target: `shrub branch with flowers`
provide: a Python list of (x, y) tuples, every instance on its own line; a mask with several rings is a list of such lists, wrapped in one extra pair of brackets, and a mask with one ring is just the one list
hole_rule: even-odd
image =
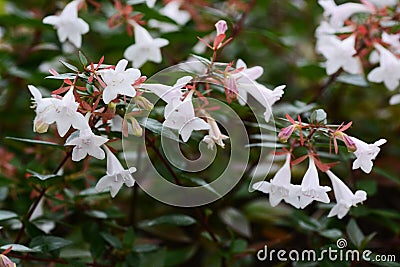
[[(399, 94), (389, 95), (377, 90), (385, 87), (393, 92), (399, 88), (400, 4), (397, 0), (348, 2), (339, 4), (332, 0), (319, 0), (316, 4), (299, 1), (142, 1), (118, 1), (74, 0), (69, 2), (62, 1), (39, 8), (40, 3), (0, 2), (0, 21), (16, 20), (1, 26), (0, 52), (3, 58), (0, 70), (0, 86), (6, 89), (0, 96), (4, 119), (4, 145), (0, 144), (0, 266), (258, 266), (257, 252), (266, 245), (280, 248), (321, 250), (325, 247), (334, 246), (339, 238), (347, 238), (352, 247), (361, 251), (371, 247), (377, 253), (398, 254), (399, 217), (397, 209), (386, 205), (383, 197), (396, 199), (400, 183), (395, 167), (398, 160), (396, 138), (384, 129), (396, 116)], [(372, 106), (382, 108), (377, 113), (369, 106), (361, 113), (356, 110), (362, 102), (361, 97), (333, 95), (336, 91), (355, 91), (363, 86), (372, 93)], [(315, 27), (306, 34), (301, 33), (310, 26), (300, 22), (308, 12)], [(35, 115), (31, 130), (32, 111), (27, 111), (29, 93)], [(353, 260), (339, 263), (345, 266), (370, 263)], [(327, 258), (322, 260), (326, 266), (337, 266)], [(317, 53), (327, 60), (321, 65)], [(160, 179), (174, 186), (171, 191)], [(22, 103), (13, 100), (19, 97), (21, 91)], [(271, 19), (265, 19), (265, 7)], [(351, 105), (339, 105), (350, 99)], [(273, 259), (271, 264), (279, 264), (279, 259)], [(292, 259), (294, 267), (302, 264)], [(273, 88), (269, 83), (282, 84)], [(200, 169), (208, 159), (210, 164)]]

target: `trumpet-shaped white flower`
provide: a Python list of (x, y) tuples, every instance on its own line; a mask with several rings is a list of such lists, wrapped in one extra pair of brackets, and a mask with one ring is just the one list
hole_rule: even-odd
[(329, 177), (331, 181), (335, 197), (337, 203), (331, 210), (327, 216), (330, 217), (337, 216), (340, 220), (347, 214), (351, 207), (351, 206), (355, 206), (359, 203), (365, 201), (367, 197), (367, 193), (361, 189), (357, 191), (353, 194), (350, 189), (346, 186), (344, 182), (338, 178), (335, 174), (328, 170), (326, 173)]
[(300, 205), (302, 209), (309, 205), (314, 200), (318, 201), (329, 204), (330, 200), (327, 193), (332, 189), (328, 186), (320, 186), (319, 181), (318, 172), (313, 157), (309, 155), (309, 166), (304, 176), (301, 184)]
[(54, 15), (48, 16), (43, 19), (43, 23), (53, 25), (56, 30), (57, 28), (57, 34), (60, 42), (64, 42), (68, 40), (78, 48), (81, 48), (82, 39), (81, 35), (86, 34), (89, 30), (89, 25), (85, 21), (78, 17), (78, 7), (82, 0), (75, 0), (67, 4), (59, 16)]
[(380, 45), (376, 43), (375, 48), (380, 52), (380, 66), (374, 69), (368, 74), (367, 78), (369, 81), (378, 83), (383, 82), (388, 89), (392, 90), (396, 89), (399, 85), (400, 77), (400, 72), (398, 71), (400, 68), (400, 60), (391, 52)]
[(368, 144), (354, 137), (350, 137), (353, 141), (355, 144), (357, 148), (354, 154), (357, 157), (352, 166), (353, 170), (356, 169), (360, 168), (366, 173), (370, 173), (372, 169), (373, 165), (373, 161), (376, 157), (380, 151), (380, 146), (386, 143), (388, 141), (385, 139), (381, 139), (372, 144)]
[(290, 163), (291, 155), (287, 154), (285, 163), (278, 171), (270, 182), (264, 181), (259, 182), (255, 183), (252, 187), (256, 190), (269, 194), (269, 198), (271, 206), (275, 207), (283, 200), (297, 208), (301, 207), (299, 198), (300, 186), (298, 185), (294, 185), (290, 183), (291, 177)]
[(225, 147), (225, 143), (224, 145), (223, 140), (225, 140), (229, 138), (229, 137), (221, 133), (220, 129), (219, 129), (218, 125), (214, 119), (210, 117), (207, 117), (207, 123), (210, 125), (209, 134), (204, 137), (202, 141), (203, 141), (208, 144), (208, 149), (214, 150), (215, 143), (223, 148)]
[(238, 100), (240, 104), (244, 105), (247, 100), (247, 94), (250, 94), (266, 108), (264, 115), (266, 122), (268, 122), (272, 113), (272, 105), (280, 99), (284, 93), (284, 89), (287, 85), (282, 85), (277, 87), (273, 90), (269, 89), (265, 86), (254, 81), (261, 76), (263, 72), (263, 68), (259, 66), (248, 68), (243, 60), (239, 59), (236, 64), (236, 68), (242, 70), (239, 72), (234, 74), (235, 83), (238, 93)]
[[(382, 41), (390, 45), (390, 50), (394, 52), (395, 53), (400, 54), (400, 33), (394, 34), (389, 34), (385, 32), (383, 32), (382, 35)], [(396, 1), (398, 0), (394, 0)]]
[(135, 43), (127, 48), (124, 53), (124, 57), (132, 62), (133, 67), (137, 68), (141, 67), (144, 63), (148, 61), (152, 61), (156, 63), (160, 63), (162, 59), (160, 48), (168, 45), (169, 41), (167, 39), (159, 38), (155, 38), (154, 40), (147, 30), (141, 26), (135, 23), (134, 28), (135, 39)]
[(34, 105), (36, 108), (36, 116), (34, 120), (33, 127), (33, 131), (35, 132), (42, 133), (47, 132), (49, 125), (48, 120), (49, 122), (49, 116), (50, 118), (55, 115), (54, 114), (56, 109), (55, 107), (57, 106), (57, 101), (61, 101), (59, 99), (53, 98), (43, 98), (40, 92), (36, 87), (32, 85), (28, 85), (28, 87), (33, 97), (34, 101)]
[(341, 41), (337, 36), (328, 36), (320, 40), (318, 44), (318, 51), (327, 59), (326, 64), (326, 70), (328, 75), (331, 75), (338, 71), (341, 68), (346, 71), (352, 74), (357, 74), (362, 73), (361, 63), (358, 57), (354, 56), (357, 52), (355, 48), (355, 37), (356, 36), (352, 35)]
[(58, 134), (62, 137), (67, 133), (71, 126), (76, 129), (83, 130), (89, 128), (88, 124), (85, 119), (83, 115), (77, 111), (79, 104), (75, 100), (73, 93), (73, 86), (64, 96), (61, 100), (56, 102), (55, 112), (50, 113), (48, 117), (47, 115), (49, 125), (50, 124), (55, 122), (57, 126)]
[(318, 3), (323, 7), (324, 11), (324, 17), (330, 17), (330, 24), (335, 27), (339, 27), (343, 26), (345, 20), (349, 19), (353, 14), (360, 13), (370, 13), (373, 11), (367, 6), (363, 4), (355, 3), (348, 3), (337, 5), (334, 0), (319, 0)]
[(105, 158), (105, 152), (99, 147), (108, 141), (108, 139), (104, 137), (95, 135), (90, 129), (85, 129), (79, 131), (78, 137), (74, 137), (74, 132), (68, 139), (65, 144), (65, 146), (74, 146), (72, 153), (72, 161), (79, 161), (83, 159), (88, 155), (95, 157), (101, 160)]
[(105, 148), (107, 155), (107, 170), (106, 175), (101, 178), (96, 185), (95, 188), (98, 192), (102, 192), (109, 188), (111, 196), (114, 198), (124, 184), (129, 187), (132, 187), (135, 183), (135, 181), (131, 174), (135, 172), (136, 168), (132, 167), (127, 170), (124, 169), (120, 162), (112, 152), (106, 147)]
[(128, 62), (126, 59), (121, 59), (117, 64), (114, 70), (112, 69), (108, 69), (99, 71), (100, 75), (107, 86), (103, 89), (103, 100), (105, 104), (107, 104), (116, 98), (118, 94), (134, 97), (136, 95), (136, 91), (132, 84), (139, 78), (141, 74), (140, 70), (132, 68), (126, 69)]
[(209, 130), (210, 126), (203, 120), (195, 116), (194, 109), (192, 101), (192, 96), (193, 92), (190, 92), (182, 102), (179, 98), (174, 98), (165, 108), (164, 114), (165, 118), (163, 125), (164, 126), (169, 128), (178, 130), (184, 142), (187, 142), (190, 137), (193, 130)]
[(59, 135), (62, 137), (67, 133), (71, 126), (76, 129), (85, 129), (89, 127), (82, 114), (77, 111), (79, 104), (75, 100), (72, 87), (62, 99), (54, 98), (43, 98), (40, 92), (34, 86), (30, 85), (28, 87), (34, 97), (34, 102), (35, 100), (37, 106), (36, 111), (37, 115), (34, 121), (34, 130), (38, 132), (43, 132), (47, 131), (48, 125), (56, 122)]
[(176, 0), (168, 3), (166, 6), (159, 10), (159, 13), (173, 20), (178, 24), (181, 25), (185, 25), (190, 19), (191, 18), (190, 13), (184, 10), (180, 10), (181, 2), (180, 0)]
[(175, 99), (179, 99), (183, 96), (182, 95), (181, 89), (193, 79), (193, 77), (189, 76), (185, 76), (183, 77), (178, 79), (174, 85), (172, 86), (165, 85), (161, 84), (156, 84), (142, 83), (141, 88), (149, 90), (153, 93), (155, 94), (167, 103), (173, 102), (171, 101)]

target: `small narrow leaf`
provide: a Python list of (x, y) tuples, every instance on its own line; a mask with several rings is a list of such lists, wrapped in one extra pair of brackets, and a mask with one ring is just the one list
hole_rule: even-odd
[(64, 61), (60, 60), (60, 64), (61, 63), (66, 67), (71, 70), (75, 72), (79, 72), (78, 68), (75, 66)]
[(195, 219), (187, 215), (179, 214), (176, 214), (172, 215), (167, 215), (159, 217), (155, 219), (150, 220), (146, 220), (139, 223), (139, 226), (144, 227), (149, 227), (158, 225), (167, 224), (179, 226), (188, 226), (196, 223)]

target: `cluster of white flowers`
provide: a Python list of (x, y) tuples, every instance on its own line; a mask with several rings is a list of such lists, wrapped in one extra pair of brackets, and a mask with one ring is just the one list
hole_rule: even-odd
[[(65, 7), (59, 15), (51, 15), (44, 18), (42, 23), (53, 25), (56, 30), (60, 42), (64, 43), (68, 41), (73, 44), (76, 48), (80, 48), (82, 44), (82, 35), (89, 32), (89, 25), (82, 19), (78, 17), (79, 6), (85, 1), (81, 0), (74, 0), (65, 6)], [(138, 68), (148, 61), (160, 63), (162, 59), (160, 49), (170, 43), (167, 39), (159, 38), (153, 38), (148, 31), (133, 20), (128, 21), (134, 28), (135, 43), (127, 48), (124, 53), (124, 57), (132, 62), (133, 68)], [(189, 12), (180, 9), (182, 1), (176, 0), (170, 2), (157, 11), (162, 15), (168, 17), (177, 23), (177, 25), (172, 23), (162, 22), (153, 19), (149, 24), (155, 28), (159, 28), (161, 32), (178, 31), (179, 27), (187, 23), (191, 18)], [(138, 1), (134, 4), (146, 3), (149, 8), (154, 8), (155, 0)]]
[[(398, 24), (397, 18), (400, 12), (400, 4), (398, 0), (379, 1), (365, 0), (360, 3), (345, 3), (338, 6), (334, 0), (319, 0), (318, 2), (324, 9), (324, 19), (317, 29), (315, 34), (317, 39), (316, 48), (317, 52), (323, 55), (326, 59), (325, 65), (327, 74), (331, 75), (342, 69), (351, 74), (363, 74), (363, 65), (369, 68), (372, 66), (372, 70), (366, 75), (368, 81), (376, 83), (384, 83), (387, 89), (392, 91), (399, 87), (400, 77), (400, 73), (398, 70), (400, 67), (400, 33), (393, 28)], [(390, 104), (395, 104), (400, 103), (400, 95), (396, 95), (390, 100)]]
[[(314, 157), (313, 155), (309, 155), (309, 166), (302, 180), (301, 185), (297, 185), (291, 184), (291, 153), (287, 153), (285, 162), (275, 175), (269, 182), (265, 181), (258, 182), (253, 185), (253, 188), (262, 192), (268, 193), (271, 206), (276, 206), (283, 200), (287, 203), (297, 208), (304, 208), (314, 201), (326, 203), (331, 203), (327, 192), (331, 191), (330, 186), (320, 186), (319, 181), (318, 172)], [(367, 193), (362, 190), (358, 190), (353, 194), (344, 182), (340, 179), (330, 170), (324, 170), (330, 179), (332, 183), (336, 204), (331, 210), (327, 217), (337, 216), (340, 219), (346, 215), (352, 206), (356, 206), (359, 203), (366, 200)], [(365, 172), (370, 174), (373, 164), (372, 160), (376, 158), (380, 150), (379, 146), (387, 142), (385, 139), (381, 139), (373, 144), (368, 144), (354, 137), (348, 137), (355, 143), (357, 148), (353, 153), (357, 157), (353, 164), (353, 169), (361, 168)]]
[[(70, 134), (65, 143), (65, 146), (74, 146), (72, 153), (72, 161), (79, 161), (85, 158), (89, 155), (101, 160), (105, 158), (106, 154), (101, 147), (105, 147), (107, 154), (107, 175), (102, 178), (96, 186), (96, 190), (103, 191), (109, 188), (113, 198), (124, 183), (129, 187), (134, 185), (134, 180), (130, 173), (135, 171), (135, 169), (125, 171), (118, 160), (105, 145), (108, 140), (108, 138), (94, 134), (88, 123), (91, 113), (86, 113), (86, 119), (78, 109), (80, 104), (76, 100), (74, 94), (75, 87), (71, 86), (67, 93), (63, 96), (55, 96), (44, 98), (38, 89), (34, 85), (29, 85), (28, 87), (33, 97), (36, 110), (36, 116), (34, 120), (34, 131), (41, 133), (47, 132), (49, 125), (56, 123), (58, 133), (62, 138), (68, 133), (71, 127), (77, 130)], [(98, 71), (105, 83), (105, 87), (102, 92), (103, 103), (107, 104), (116, 99), (118, 94), (132, 97), (136, 95), (136, 89), (132, 86), (141, 76), (140, 70), (131, 68), (125, 69), (129, 61), (124, 59), (119, 61), (114, 69), (102, 69)], [(109, 179), (113, 177), (116, 179)]]

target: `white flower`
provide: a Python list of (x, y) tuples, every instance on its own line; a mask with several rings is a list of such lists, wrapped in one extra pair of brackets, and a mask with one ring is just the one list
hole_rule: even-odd
[(67, 133), (71, 126), (76, 129), (83, 130), (89, 127), (84, 117), (81, 113), (77, 112), (79, 105), (75, 100), (73, 93), (73, 86), (64, 96), (61, 100), (56, 102), (57, 104), (55, 109), (55, 113), (50, 114), (54, 116), (48, 116), (49, 121), (47, 122), (50, 124), (56, 122), (58, 133), (62, 137)]
[(247, 94), (250, 94), (259, 102), (266, 108), (264, 115), (266, 122), (268, 122), (272, 113), (272, 105), (279, 100), (282, 96), (284, 92), (283, 90), (287, 85), (282, 85), (277, 87), (273, 90), (269, 89), (263, 85), (256, 82), (255, 80), (261, 76), (263, 72), (263, 68), (259, 66), (248, 68), (243, 60), (239, 59), (236, 65), (236, 69), (243, 69), (239, 72), (234, 74), (234, 76), (238, 93), (238, 100), (240, 104), (244, 105), (247, 101)]
[(185, 76), (183, 77), (178, 79), (174, 85), (172, 86), (165, 85), (161, 84), (155, 84), (143, 83), (140, 87), (144, 89), (150, 90), (151, 92), (155, 94), (167, 103), (173, 102), (171, 101), (175, 99), (180, 99), (182, 96), (181, 88), (182, 88), (194, 78), (190, 76)]
[(340, 40), (337, 36), (328, 36), (320, 40), (318, 44), (318, 49), (321, 54), (327, 59), (326, 64), (326, 70), (328, 75), (331, 75), (338, 71), (341, 68), (346, 71), (352, 74), (358, 74), (362, 73), (361, 62), (360, 64), (359, 58), (354, 56), (357, 52), (355, 48), (355, 37), (356, 36), (352, 35), (344, 40)]
[(190, 19), (191, 18), (190, 13), (184, 10), (180, 10), (181, 2), (182, 1), (176, 0), (168, 3), (166, 6), (159, 10), (159, 13), (175, 21), (177, 24), (182, 25), (186, 24)]
[(163, 126), (173, 129), (178, 130), (184, 142), (187, 142), (190, 137), (193, 130), (207, 130), (211, 127), (205, 121), (195, 116), (194, 109), (192, 101), (192, 97), (193, 91), (188, 94), (182, 102), (179, 98), (174, 98), (171, 102), (166, 105), (164, 113), (165, 119)]
[(357, 158), (356, 159), (353, 163), (352, 170), (360, 168), (366, 173), (370, 173), (372, 169), (373, 165), (372, 159), (373, 160), (374, 160), (380, 151), (380, 146), (386, 143), (388, 141), (385, 139), (381, 139), (372, 144), (368, 144), (354, 137), (350, 137), (356, 145), (357, 148), (354, 154)]
[(43, 23), (53, 25), (57, 31), (58, 37), (60, 42), (64, 42), (68, 39), (72, 43), (78, 48), (81, 48), (82, 39), (81, 35), (86, 34), (89, 30), (89, 25), (85, 21), (78, 17), (78, 7), (82, 0), (75, 0), (66, 5), (63, 11), (58, 16), (54, 15), (48, 16), (43, 19)]
[(356, 13), (370, 13), (373, 11), (367, 6), (362, 4), (354, 3), (348, 3), (337, 5), (334, 0), (319, 0), (318, 2), (324, 9), (324, 17), (330, 17), (330, 24), (335, 27), (339, 27), (343, 26), (345, 20), (346, 20)]
[(376, 43), (375, 48), (380, 52), (380, 66), (374, 69), (368, 74), (367, 78), (369, 81), (378, 83), (383, 82), (388, 89), (392, 90), (396, 89), (399, 85), (400, 75), (399, 68), (400, 70), (400, 60), (391, 52), (380, 45)]
[(318, 173), (313, 157), (309, 155), (309, 166), (304, 176), (301, 184), (300, 205), (302, 209), (308, 205), (314, 200), (318, 201), (329, 204), (330, 200), (327, 193), (332, 189), (328, 186), (319, 186), (319, 180)]
[(255, 183), (252, 187), (256, 190), (260, 191), (264, 193), (268, 193), (270, 196), (269, 198), (271, 206), (275, 207), (283, 200), (297, 208), (301, 207), (300, 206), (299, 193), (300, 189), (300, 185), (294, 185), (290, 183), (291, 176), (290, 163), (291, 155), (287, 154), (285, 163), (278, 171), (270, 182), (263, 181)]
[(135, 181), (131, 174), (136, 171), (136, 168), (132, 167), (127, 170), (124, 169), (120, 162), (112, 152), (106, 147), (105, 148), (107, 155), (107, 170), (106, 175), (101, 178), (96, 185), (95, 188), (98, 192), (102, 192), (106, 189), (109, 189), (112, 197), (114, 198), (121, 188), (124, 183), (127, 187), (131, 187), (134, 185)]
[(120, 94), (132, 97), (136, 96), (136, 91), (132, 84), (139, 78), (141, 74), (140, 70), (132, 68), (125, 69), (129, 61), (122, 59), (116, 64), (115, 70), (109, 69), (99, 71), (100, 75), (107, 86), (103, 89), (103, 100), (105, 104), (107, 104), (116, 98), (118, 94)]
[(105, 158), (105, 152), (99, 147), (108, 141), (108, 139), (104, 137), (95, 135), (90, 129), (85, 129), (78, 132), (74, 132), (66, 141), (65, 146), (69, 146), (73, 145), (74, 146), (72, 153), (72, 161), (79, 161), (83, 159), (88, 155), (95, 157), (101, 160)]
[(130, 0), (129, 3), (129, 4), (133, 5), (140, 4), (145, 2), (146, 4), (149, 8), (153, 8), (156, 2), (156, 0)]
[(124, 53), (124, 57), (132, 62), (133, 67), (137, 68), (141, 67), (144, 63), (148, 61), (152, 61), (156, 63), (160, 63), (162, 59), (160, 48), (168, 45), (169, 41), (165, 39), (161, 38), (157, 38), (153, 39), (147, 30), (141, 26), (135, 23), (134, 28), (135, 39), (135, 43), (127, 48)]
[(221, 133), (220, 129), (219, 129), (218, 125), (214, 119), (210, 117), (207, 117), (207, 123), (210, 125), (209, 134), (204, 137), (202, 141), (203, 141), (208, 144), (208, 149), (212, 149), (213, 151), (215, 144), (216, 144), (222, 147), (223, 148), (225, 147), (225, 143), (224, 145), (223, 140), (225, 140), (229, 138), (229, 137)]
[(354, 195), (350, 189), (346, 186), (344, 182), (338, 178), (335, 174), (328, 170), (326, 173), (329, 177), (332, 183), (334, 193), (337, 204), (332, 208), (328, 215), (330, 217), (337, 216), (340, 220), (347, 214), (351, 206), (355, 206), (359, 203), (366, 200), (367, 195), (365, 191), (361, 190), (356, 191)]
[(35, 86), (30, 85), (28, 87), (32, 94), (37, 105), (36, 111), (37, 115), (34, 122), (34, 129), (39, 132), (43, 132), (47, 131), (47, 126), (55, 122), (56, 122), (59, 135), (62, 137), (67, 133), (71, 126), (76, 129), (85, 129), (89, 127), (83, 115), (77, 111), (79, 104), (75, 100), (73, 93), (73, 87), (68, 91), (62, 99), (52, 98), (47, 98), (43, 99), (39, 91), (34, 87)]
[(49, 125), (48, 121), (49, 121), (48, 117), (53, 117), (52, 113), (55, 113), (56, 102), (61, 100), (54, 98), (43, 98), (40, 92), (36, 87), (32, 85), (28, 85), (28, 87), (34, 99), (34, 105), (36, 108), (36, 116), (34, 120), (33, 127), (33, 131), (35, 132), (42, 133), (47, 132)]

